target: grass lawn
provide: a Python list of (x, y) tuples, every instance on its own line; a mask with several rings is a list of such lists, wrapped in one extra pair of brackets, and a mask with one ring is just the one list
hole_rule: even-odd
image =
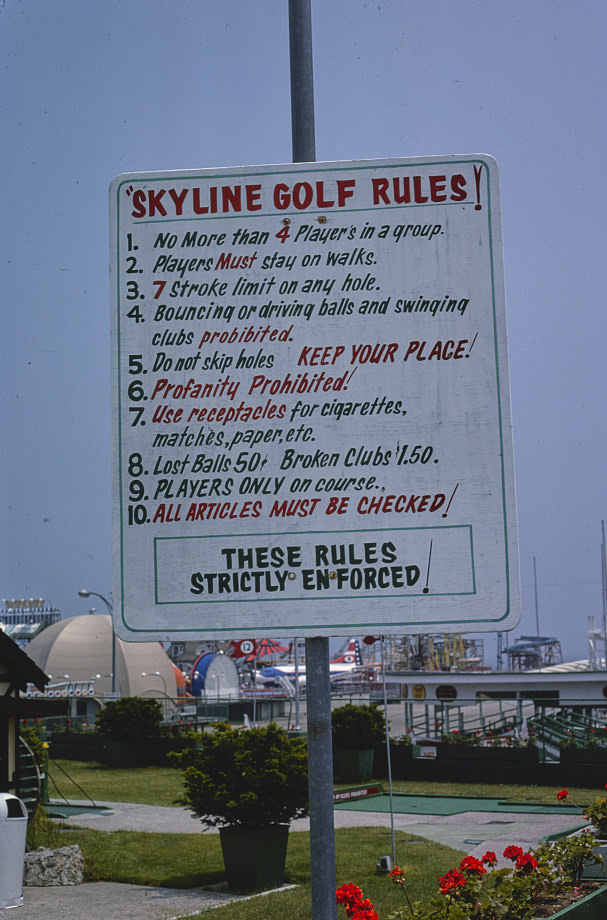
[(88, 796), (95, 801), (109, 801), (171, 806), (177, 804), (176, 800), (183, 793), (182, 774), (178, 768), (168, 767), (113, 768), (93, 762), (85, 762), (66, 760), (50, 761), (49, 776), (49, 796), (52, 800), (64, 797), (68, 800), (84, 799)]
[[(69, 829), (59, 833), (60, 845), (78, 843), (84, 855), (86, 879), (90, 881), (105, 880), (180, 888), (204, 887), (221, 882), (225, 876), (218, 834), (156, 834), (129, 832), (76, 831)], [(380, 916), (385, 916), (402, 904), (399, 890), (384, 876), (376, 875), (376, 864), (379, 856), (391, 853), (391, 838), (388, 828), (348, 828), (336, 830), (336, 851), (337, 883), (354, 882), (372, 899)], [(246, 920), (310, 920), (311, 908), (309, 852), (309, 833), (292, 831), (289, 836), (285, 884), (296, 884), (298, 888), (247, 901)], [(406, 869), (410, 897), (424, 900), (437, 891), (437, 877), (457, 865), (464, 853), (397, 831), (396, 850), (399, 863)], [(213, 920), (241, 920), (243, 913), (242, 903), (214, 909)]]
[[(53, 827), (53, 840), (41, 841), (43, 845), (58, 846), (77, 843), (83, 850), (87, 880), (108, 880), (179, 888), (204, 887), (219, 883), (225, 878), (219, 836), (215, 834), (155, 834), (132, 832), (106, 832)], [(50, 798), (82, 799), (86, 794), (96, 801), (113, 801), (172, 806), (182, 793), (181, 770), (169, 767), (149, 767), (133, 769), (109, 768), (95, 763), (59, 761), (51, 763), (49, 790)], [(379, 856), (392, 854), (389, 828), (373, 828), (345, 828), (336, 830), (337, 885), (352, 882), (359, 885), (374, 904), (381, 918), (402, 906), (402, 893), (389, 879), (375, 873)], [(298, 885), (293, 889), (246, 901), (246, 920), (311, 920), (311, 902), (308, 833), (291, 831), (289, 838), (285, 883)], [(410, 898), (424, 900), (437, 892), (437, 878), (458, 864), (464, 854), (402, 832), (396, 832), (396, 861), (405, 869)], [(436, 783), (395, 781), (394, 791), (421, 794), (476, 795), (498, 796), (516, 801), (555, 802), (556, 790), (552, 787), (512, 786), (488, 784)], [(242, 920), (243, 903), (235, 902), (213, 910), (213, 920)], [(588, 789), (572, 789), (570, 793), (573, 801), (586, 802), (593, 796)]]
[[(95, 801), (112, 801), (171, 806), (176, 804), (183, 791), (181, 771), (173, 767), (111, 768), (95, 763), (59, 760), (50, 762), (49, 796), (53, 798), (82, 799), (85, 793)], [(478, 783), (424, 782), (413, 782), (397, 780), (393, 784), (394, 791), (415, 794), (471, 795), (499, 797), (521, 802), (555, 803), (557, 790), (554, 786), (516, 786)], [(569, 787), (570, 800), (583, 804), (593, 800), (595, 793), (588, 789)], [(387, 790), (387, 781), (383, 780), (383, 785)]]

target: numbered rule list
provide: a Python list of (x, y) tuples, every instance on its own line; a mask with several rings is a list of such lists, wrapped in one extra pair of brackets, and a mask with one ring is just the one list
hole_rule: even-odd
[(340, 635), (354, 630), (370, 633), (506, 629), (517, 623), (519, 602), (514, 487), (497, 164), (488, 156), (307, 164), (123, 175), (111, 185), (112, 380), (114, 432), (114, 595), (116, 630), (125, 638)]

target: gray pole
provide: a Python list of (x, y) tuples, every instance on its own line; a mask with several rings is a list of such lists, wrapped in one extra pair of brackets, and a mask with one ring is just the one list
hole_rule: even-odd
[[(325, 637), (306, 638), (306, 680), (309, 790), (310, 812), (310, 846), (313, 920), (336, 920), (337, 913), (335, 892), (336, 882), (333, 800), (333, 788), (329, 640)], [(310, 0), (289, 0), (289, 18), (291, 85), (292, 140), (293, 162), (312, 162), (316, 159), (314, 118), (313, 67)]]
[(601, 555), (602, 575), (602, 590), (603, 612), (603, 668), (607, 670), (607, 566), (605, 540), (605, 523), (603, 519), (601, 523), (602, 533)]
[(393, 791), (389, 729), (387, 695), (385, 665), (384, 646), (384, 636), (380, 636), (381, 666), (384, 710), (384, 722), (388, 773), (390, 817), (391, 831), (392, 857), (392, 867), (396, 865), (395, 831), (394, 824)]
[(540, 634), (539, 621), (539, 609), (538, 604), (537, 583), (536, 560), (537, 558), (533, 557), (534, 580), (535, 596), (535, 604), (536, 626), (536, 634), (539, 639)]
[(96, 592), (92, 592), (85, 589), (81, 589), (78, 594), (83, 597), (95, 596), (101, 599), (104, 603), (110, 616), (112, 634), (111, 643), (111, 662), (112, 680), (111, 684), (112, 694), (116, 693), (116, 634), (114, 629), (113, 614), (113, 605), (102, 595)]
[(298, 638), (294, 638), (294, 662), (295, 694), (295, 728), (298, 732), (301, 728), (300, 715), (300, 697), (299, 674)]
[(311, 0), (289, 0), (289, 22), (291, 87), (292, 149), (293, 162), (312, 162), (316, 159), (315, 142), (312, 38), (311, 27)]
[(329, 639), (323, 637), (306, 638), (306, 676), (308, 765), (310, 820), (310, 845), (312, 920), (335, 920), (337, 914), (336, 903), (336, 884), (331, 720)]

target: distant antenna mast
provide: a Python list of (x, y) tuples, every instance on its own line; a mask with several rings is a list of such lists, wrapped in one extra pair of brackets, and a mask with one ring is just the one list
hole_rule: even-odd
[(534, 555), (533, 560), (534, 578), (535, 600), (536, 628), (536, 634), (538, 638), (540, 637), (539, 620), (538, 594), (537, 587), (537, 582), (536, 559)]
[(605, 524), (604, 520), (601, 522), (602, 532), (601, 558), (602, 568), (602, 596), (603, 618), (603, 650), (604, 654), (603, 661), (603, 667), (607, 670), (607, 570), (606, 557), (605, 534)]

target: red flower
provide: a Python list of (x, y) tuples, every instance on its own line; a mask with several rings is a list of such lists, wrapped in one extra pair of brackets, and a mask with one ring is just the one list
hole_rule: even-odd
[(496, 854), (492, 851), (487, 851), (482, 858), (483, 862), (490, 866), (495, 866), (497, 863), (497, 859)]
[(351, 920), (379, 920), (378, 915), (372, 906), (370, 907), (354, 907), (350, 915)]
[(505, 848), (503, 855), (505, 858), (510, 860), (514, 862), (521, 856), (522, 856), (524, 851), (521, 847), (512, 845)]
[(461, 872), (467, 872), (468, 874), (481, 876), (487, 872), (481, 860), (471, 856), (468, 856), (461, 861), (459, 868)]
[(355, 906), (352, 913), (352, 920), (378, 920), (378, 916), (370, 900), (368, 899), (363, 899), (360, 903)]
[(537, 869), (538, 861), (528, 852), (518, 856), (515, 865), (519, 875), (529, 875)]
[(397, 883), (402, 883), (405, 874), (404, 870), (397, 865), (393, 868), (389, 874), (392, 879)]
[(350, 883), (346, 883), (336, 890), (336, 899), (338, 904), (344, 904), (345, 908), (346, 916), (352, 920), (378, 920), (378, 916), (370, 900), (362, 898), (362, 891), (359, 886)]
[(557, 793), (557, 800), (559, 801), (563, 801), (567, 799), (569, 794), (568, 790), (566, 789), (562, 789), (561, 791)]
[(346, 883), (336, 890), (336, 899), (338, 904), (344, 904), (346, 908), (346, 914), (351, 917), (352, 914), (352, 910), (355, 906), (359, 905), (362, 900), (362, 891), (359, 886), (351, 883)]
[(439, 877), (438, 880), (441, 891), (443, 894), (447, 893), (456, 888), (466, 886), (466, 878), (456, 869), (452, 869), (443, 877)]

